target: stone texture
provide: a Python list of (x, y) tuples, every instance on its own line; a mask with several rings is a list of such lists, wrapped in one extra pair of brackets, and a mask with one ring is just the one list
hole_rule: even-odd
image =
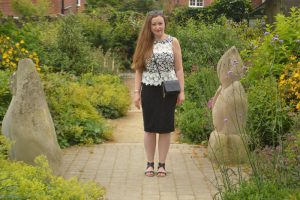
[(213, 122), (215, 129), (210, 135), (208, 152), (209, 156), (212, 160), (217, 160), (224, 163), (244, 163), (247, 159), (246, 151), (247, 141), (245, 135), (245, 130), (247, 118), (247, 98), (243, 87), (239, 80), (243, 74), (244, 67), (243, 62), (236, 48), (232, 47), (220, 59), (217, 66), (217, 72), (221, 85), (213, 98), (213, 105), (212, 112)]
[(8, 109), (4, 117), (2, 125), (2, 130), (3, 134), (15, 142), (14, 143), (9, 153), (10, 158), (16, 160), (23, 161), (29, 164), (34, 164), (34, 160), (36, 156), (43, 155), (47, 157), (50, 166), (55, 174), (60, 174), (61, 156), (62, 156), (60, 148), (58, 144), (54, 126), (48, 107), (40, 78), (37, 72), (34, 64), (31, 59), (24, 59), (19, 61), (18, 68), (12, 79), (11, 88), (13, 96)]

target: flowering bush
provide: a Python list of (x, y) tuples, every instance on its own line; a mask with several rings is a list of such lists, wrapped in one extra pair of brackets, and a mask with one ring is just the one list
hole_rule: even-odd
[(40, 61), (36, 53), (34, 52), (30, 53), (28, 50), (23, 47), (25, 42), (24, 40), (20, 40), (19, 42), (15, 42), (9, 37), (4, 35), (0, 35), (0, 70), (4, 70), (7, 69), (11, 71), (12, 71), (16, 70), (17, 66), (19, 60), (25, 58), (31, 58), (36, 65), (37, 70), (40, 71)]
[(289, 17), (280, 14), (276, 16), (276, 21), (274, 26), (267, 26), (265, 33), (255, 40), (251, 41), (252, 49), (247, 50), (246, 62), (250, 62), (247, 78), (248, 81), (253, 82), (266, 77), (271, 76), (279, 77), (283, 71), (286, 64), (289, 63), (289, 59), (292, 55), (299, 59), (299, 54), (300, 34), (298, 30), (300, 29), (299, 21), (300, 19), (300, 9), (293, 8), (290, 13)]
[(279, 90), (282, 97), (289, 106), (295, 111), (300, 111), (300, 62), (295, 62), (296, 57), (292, 56), (294, 57), (289, 58), (293, 61), (292, 62), (286, 65), (284, 70), (280, 77), (279, 82)]

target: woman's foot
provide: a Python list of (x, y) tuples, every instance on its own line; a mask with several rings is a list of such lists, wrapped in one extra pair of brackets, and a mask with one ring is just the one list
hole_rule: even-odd
[(165, 168), (165, 163), (158, 163), (158, 167), (157, 174), (158, 177), (165, 177), (167, 174)]
[(147, 162), (147, 167), (146, 168), (145, 175), (149, 177), (153, 177), (155, 175), (154, 170), (154, 162)]

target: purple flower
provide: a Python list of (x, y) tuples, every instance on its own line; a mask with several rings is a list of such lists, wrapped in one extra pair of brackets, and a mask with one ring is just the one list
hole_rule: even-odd
[(300, 40), (299, 39), (295, 41), (298, 43), (300, 43)]
[(274, 41), (278, 40), (279, 38), (275, 36), (271, 39)]
[(245, 70), (243, 71), (247, 70), (247, 66), (243, 65), (242, 68), (242, 70)]
[(228, 121), (228, 119), (226, 118), (224, 118), (224, 122), (227, 123)]
[(253, 48), (254, 49), (256, 49), (258, 46), (255, 45)]
[(264, 35), (266, 35), (271, 34), (269, 32), (265, 32)]
[(283, 43), (283, 40), (279, 40), (280, 43)]
[(227, 76), (233, 76), (233, 71), (229, 70), (227, 73)]

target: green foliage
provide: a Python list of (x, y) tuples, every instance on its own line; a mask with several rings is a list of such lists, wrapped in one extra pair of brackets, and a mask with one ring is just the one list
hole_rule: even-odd
[(255, 82), (255, 81), (272, 75), (278, 78), (282, 72), (285, 66), (288, 62), (290, 57), (296, 57), (298, 62), (300, 61), (300, 31), (299, 33), (300, 25), (299, 23), (300, 19), (300, 9), (295, 9), (295, 8), (291, 10), (291, 15), (288, 17), (281, 15), (280, 14), (276, 16), (276, 21), (274, 26), (267, 26), (266, 32), (260, 37), (256, 40), (252, 41), (252, 49), (247, 50), (248, 57), (245, 58), (250, 64), (249, 72), (247, 76), (247, 81), (250, 82)]
[(182, 50), (182, 53), (184, 69), (186, 72), (190, 72), (194, 65), (200, 67), (205, 67), (216, 66), (219, 59), (231, 46), (235, 46), (239, 49), (243, 49), (245, 42), (239, 37), (238, 33), (234, 27), (232, 27), (230, 23), (224, 21), (222, 25), (217, 24), (213, 24), (207, 25), (203, 23), (190, 20), (185, 27), (179, 26), (173, 23), (170, 28), (175, 30), (172, 30), (180, 42)]
[(12, 0), (12, 9), (23, 16), (43, 16), (47, 15), (50, 8), (50, 1), (48, 0), (38, 0), (34, 3), (30, 0)]
[(65, 147), (76, 144), (84, 144), (99, 143), (109, 138), (111, 133), (110, 128), (106, 125), (105, 121), (93, 105), (90, 99), (90, 94), (95, 93), (100, 91), (93, 91), (94, 87), (87, 87), (78, 83), (75, 76), (59, 74), (47, 74), (44, 78), (45, 82), (44, 86), (51, 114), (54, 122), (59, 143), (61, 147)]
[(181, 109), (185, 111), (180, 113), (179, 118), (177, 123), (178, 127), (180, 130), (180, 136), (181, 141), (185, 142), (194, 143), (200, 143), (204, 141), (207, 141), (210, 133), (213, 129), (211, 122), (211, 119), (210, 112), (206, 109), (202, 107), (197, 107), (195, 102), (185, 101), (185, 102)]
[(90, 10), (97, 8), (113, 7), (119, 11), (133, 11), (146, 13), (148, 11), (152, 10), (161, 6), (160, 3), (160, 2), (153, 0), (142, 0), (144, 1), (138, 0), (129, 0), (125, 1), (121, 0), (87, 0), (87, 8)]
[(275, 183), (270, 181), (266, 181), (259, 185), (258, 186), (256, 181), (251, 179), (250, 181), (245, 182), (240, 185), (238, 189), (232, 191), (226, 192), (222, 199), (227, 200), (242, 200), (240, 199), (247, 200), (281, 200), (286, 199), (295, 200), (300, 198), (300, 191), (296, 189), (294, 189), (284, 188), (279, 186)]
[(288, 114), (289, 110), (282, 104), (277, 88), (277, 84), (275, 79), (270, 77), (264, 80), (259, 81), (256, 85), (251, 86), (248, 91), (249, 111), (248, 127), (251, 138), (251, 142), (254, 146), (257, 145), (263, 147), (266, 145), (276, 145), (279, 141), (282, 136), (287, 133), (291, 126), (291, 120)]
[(208, 24), (217, 22), (221, 17), (225, 17), (228, 19), (238, 22), (240, 22), (248, 18), (248, 16), (251, 10), (251, 2), (248, 0), (215, 0), (214, 3), (207, 7), (203, 8), (189, 8), (187, 7), (174, 9), (171, 16), (174, 21), (179, 24), (183, 26), (191, 19), (196, 21), (200, 21)]
[[(6, 137), (1, 134), (1, 131), (0, 134), (0, 160), (2, 159), (6, 159), (8, 156), (8, 151), (11, 145), (11, 143)], [(1, 125), (0, 127), (1, 129)]]
[(122, 61), (122, 63), (125, 67), (125, 68), (129, 69), (131, 64), (131, 59), (133, 55), (135, 48), (135, 42), (138, 37), (138, 35), (142, 22), (144, 16), (136, 12), (131, 11), (127, 11), (125, 12), (115, 12), (111, 17), (109, 20), (112, 23), (113, 33), (111, 37), (111, 48), (121, 57)]
[[(69, 15), (52, 23), (46, 23), (42, 25), (42, 31), (39, 38), (42, 44), (41, 58), (44, 64), (49, 67), (52, 72), (66, 72), (78, 75), (89, 72), (100, 73), (113, 70), (110, 68), (106, 68), (105, 59), (114, 60), (114, 58), (110, 55), (105, 55), (101, 48), (92, 47), (98, 44), (91, 45), (90, 41), (94, 43), (98, 33), (93, 30), (84, 28), (93, 26), (86, 25), (82, 26), (87, 22), (87, 16), (79, 16)], [(115, 64), (115, 68), (118, 68), (118, 63), (116, 60)]]
[(122, 82), (122, 81), (119, 77), (111, 75), (100, 75), (94, 76), (90, 74), (85, 74), (81, 76), (80, 83), (89, 87), (93, 87), (93, 89), (89, 95), (92, 103), (102, 115), (106, 118), (112, 118), (110, 119), (117, 118), (123, 116), (127, 113), (131, 101), (128, 89)]
[(85, 183), (79, 182), (76, 178), (72, 178), (68, 180), (66, 180), (60, 177), (53, 176), (51, 170), (48, 165), (46, 157), (41, 156), (36, 158), (36, 166), (31, 166), (26, 164), (22, 162), (12, 162), (4, 159), (0, 159), (0, 199), (41, 199), (46, 200), (61, 199), (70, 200), (74, 199), (81, 200), (102, 200), (104, 195), (104, 189), (95, 183), (90, 181)]
[(231, 19), (234, 21), (239, 22), (245, 20), (243, 19), (247, 19), (249, 14), (251, 10), (251, 1), (249, 0), (217, 0), (213, 2), (213, 4), (207, 9), (211, 9), (210, 13), (216, 15), (212, 17), (215, 18), (219, 15), (224, 15), (227, 19)]
[(12, 97), (9, 89), (9, 83), (10, 77), (12, 73), (8, 71), (6, 71), (0, 70), (0, 86), (1, 84), (0, 91), (0, 120), (1, 122), (7, 110)]
[(186, 101), (177, 109), (176, 120), (177, 125), (180, 131), (181, 137), (183, 141), (187, 141), (195, 143), (200, 143), (207, 140), (210, 133), (213, 129), (211, 113), (207, 106), (208, 101), (214, 94), (218, 86), (218, 79), (215, 71), (211, 68), (200, 68), (199, 71), (193, 73), (188, 76), (185, 81), (185, 89)]

